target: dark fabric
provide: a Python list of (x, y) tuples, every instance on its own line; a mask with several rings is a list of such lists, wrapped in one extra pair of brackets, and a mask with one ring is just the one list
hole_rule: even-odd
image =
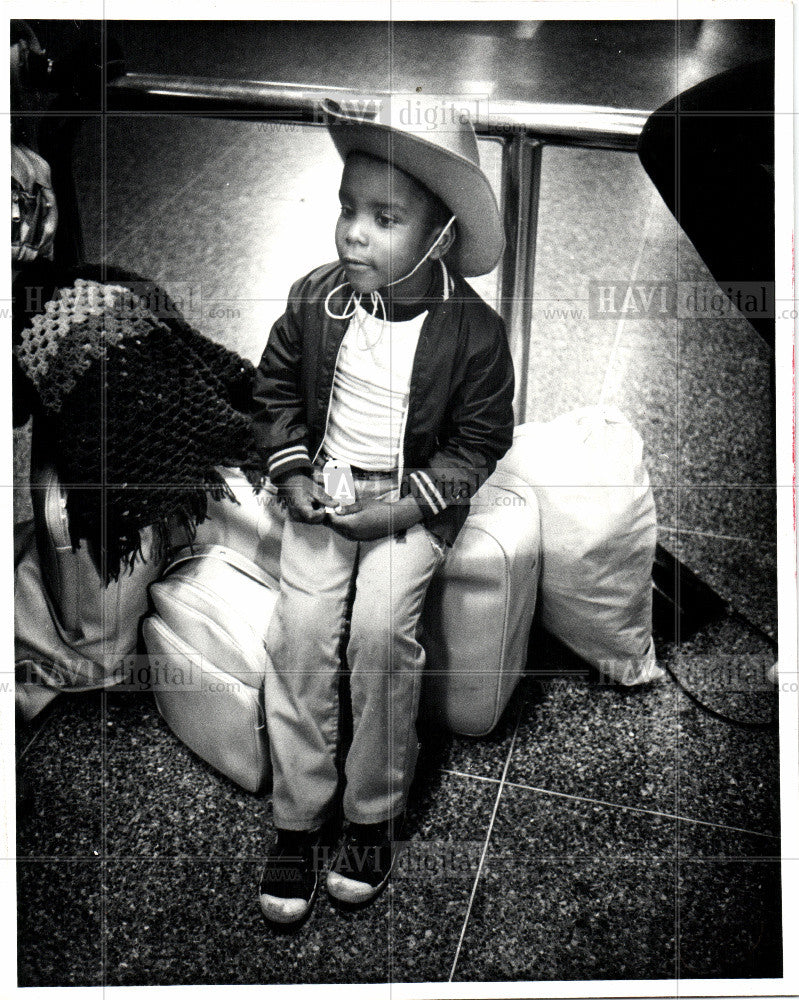
[[(642, 130), (638, 150), (641, 162), (667, 204), (722, 288), (728, 283), (755, 282), (771, 285), (774, 280), (774, 67), (770, 60), (739, 66), (711, 78), (682, 93), (653, 113)], [(761, 336), (773, 347), (775, 323), (773, 317), (747, 317)]]
[[(468, 515), (469, 501), (512, 443), (514, 420), (512, 405), (514, 385), (513, 365), (502, 320), (459, 275), (453, 273), (454, 291), (446, 301), (439, 295), (431, 302), (421, 330), (411, 375), (408, 417), (402, 447), (403, 471), (402, 490), (415, 496), (428, 527), (450, 544)], [(329, 292), (347, 280), (338, 261), (315, 270), (292, 285), (286, 311), (274, 325), (255, 376), (253, 417), (256, 445), (266, 467), (271, 456), (294, 446), (304, 452), (281, 466), (281, 472), (307, 471), (324, 437), (338, 351), (349, 321), (330, 319), (323, 306)], [(351, 291), (346, 284), (331, 300), (331, 311), (340, 314)], [(430, 504), (429, 478), (444, 503)]]
[[(141, 552), (141, 529), (153, 524), (163, 542), (177, 519), (192, 535), (195, 525), (205, 517), (208, 493), (219, 496), (224, 487), (216, 465), (239, 465), (259, 479), (249, 414), (253, 373), (252, 364), (191, 328), (159, 286), (123, 271), (83, 267), (61, 274), (54, 270), (39, 272), (41, 296), (29, 276), (15, 288), (15, 358), (36, 419), (45, 423), (48, 449), (66, 493), (73, 545), (87, 538), (107, 579), (114, 577)], [(93, 314), (75, 304), (85, 303), (87, 291), (108, 290), (112, 284), (128, 290), (130, 295), (113, 292)], [(159, 303), (154, 312), (141, 303)]]

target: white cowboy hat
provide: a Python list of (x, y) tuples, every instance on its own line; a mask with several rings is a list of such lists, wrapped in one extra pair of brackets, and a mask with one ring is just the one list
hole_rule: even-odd
[(328, 130), (339, 153), (344, 161), (350, 152), (361, 152), (383, 160), (411, 175), (438, 197), (457, 218), (457, 240), (446, 260), (464, 276), (478, 276), (489, 272), (496, 266), (504, 249), (505, 239), (501, 216), (491, 184), (480, 166), (476, 136), (468, 114), (450, 101), (415, 94), (386, 96), (377, 105), (375, 119), (349, 114), (333, 101), (324, 101)]

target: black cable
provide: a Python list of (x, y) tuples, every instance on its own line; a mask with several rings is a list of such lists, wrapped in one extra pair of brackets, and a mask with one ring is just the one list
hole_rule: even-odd
[[(770, 730), (779, 728), (776, 718), (769, 721), (752, 721), (735, 718), (717, 710), (704, 702), (684, 684), (672, 667), (667, 664), (661, 664), (682, 692), (688, 697), (690, 701), (707, 714), (731, 725), (748, 730)], [(737, 610), (733, 608), (728, 608), (726, 616), (737, 621), (748, 629), (761, 637), (776, 655), (778, 648), (777, 642), (764, 630), (753, 623)]]

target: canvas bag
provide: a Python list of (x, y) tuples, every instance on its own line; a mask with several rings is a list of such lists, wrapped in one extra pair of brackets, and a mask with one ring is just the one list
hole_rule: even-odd
[(35, 532), (25, 530), (14, 578), (16, 706), (28, 722), (62, 690), (91, 690), (112, 686), (128, 680), (130, 675), (128, 659), (137, 649), (139, 622), (147, 610), (147, 587), (160, 573), (165, 561), (154, 554), (152, 530), (142, 531), (142, 555), (131, 568), (123, 568), (118, 578), (104, 585), (84, 542), (73, 551), (69, 530), (65, 493), (51, 464), (32, 470), (31, 479)]
[(657, 533), (654, 499), (644, 464), (642, 439), (618, 409), (605, 406), (580, 408), (546, 423), (527, 423), (516, 427), (513, 446), (498, 467), (515, 473), (535, 488), (541, 515), (542, 558), (539, 598), (542, 624), (609, 680), (630, 686), (662, 678), (664, 672), (657, 666), (652, 639), (652, 573)]

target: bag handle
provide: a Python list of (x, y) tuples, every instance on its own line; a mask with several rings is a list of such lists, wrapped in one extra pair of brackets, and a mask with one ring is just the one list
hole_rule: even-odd
[(268, 589), (274, 589), (276, 583), (269, 574), (246, 556), (228, 547), (215, 544), (204, 544), (191, 547), (187, 546), (180, 550), (164, 571), (163, 576), (167, 576), (179, 566), (190, 561), (203, 558), (212, 558), (221, 560)]

